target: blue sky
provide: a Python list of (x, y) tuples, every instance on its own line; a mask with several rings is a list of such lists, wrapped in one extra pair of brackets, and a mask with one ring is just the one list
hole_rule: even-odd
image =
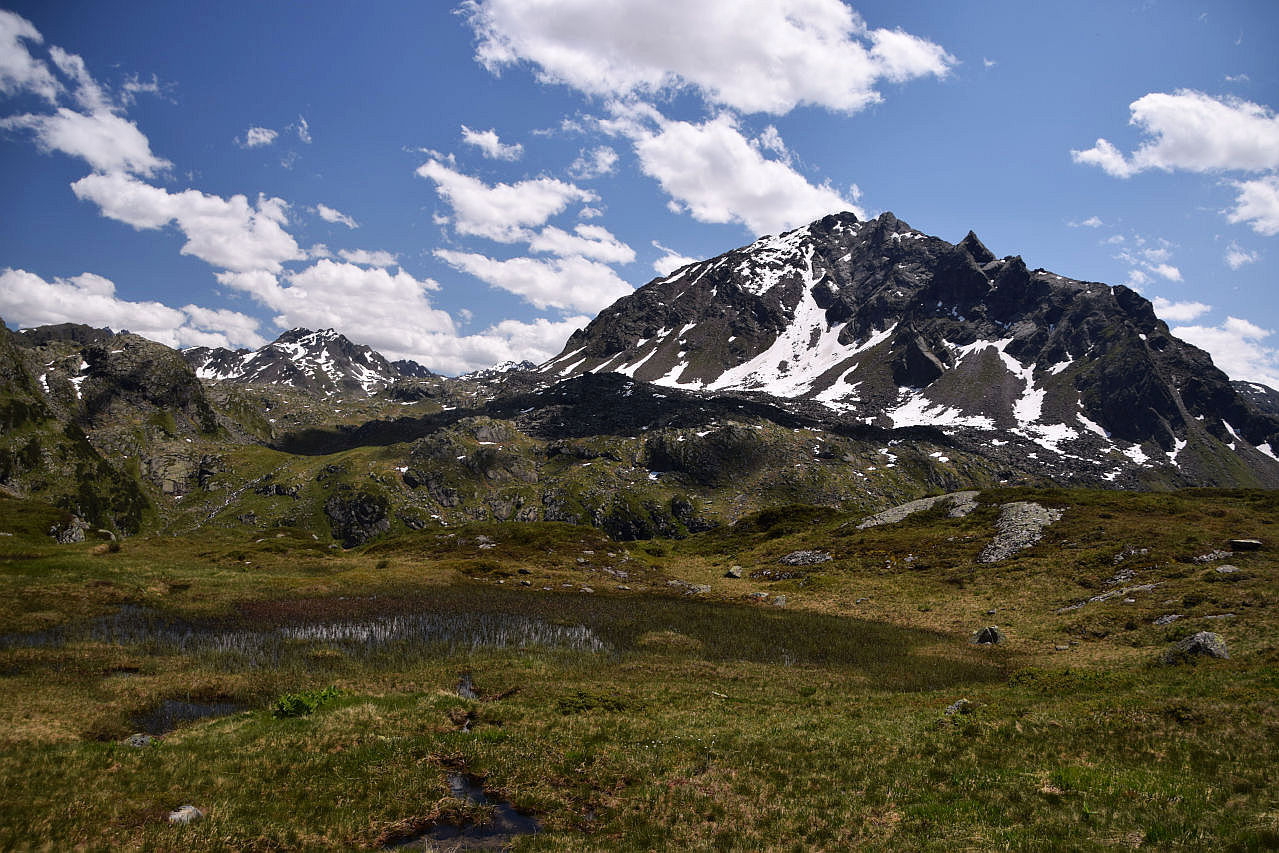
[(1031, 267), (1138, 288), (1178, 333), (1206, 348), (1230, 375), (1279, 385), (1279, 307), (1273, 273), (1279, 229), (1279, 4), (1268, 2), (840, 2), (836, 0), (475, 0), (471, 2), (224, 2), (202, 10), (170, 2), (43, 2), (9, 4), (0, 15), (0, 313), (12, 327), (68, 321), (130, 329), (171, 345), (257, 346), (290, 326), (333, 327), (386, 353), (454, 374), (509, 358), (545, 359), (600, 308), (686, 259), (708, 257), (845, 207), (869, 216), (888, 210), (925, 232), (957, 242), (971, 227), (997, 255), (1021, 254)]

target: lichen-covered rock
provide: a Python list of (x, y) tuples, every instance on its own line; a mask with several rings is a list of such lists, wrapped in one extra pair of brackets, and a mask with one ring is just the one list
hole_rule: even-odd
[(354, 492), (343, 490), (331, 496), (325, 504), (325, 514), (329, 519), (333, 537), (341, 540), (344, 547), (356, 547), (388, 531), (390, 527), (387, 499), (382, 495), (364, 491)]
[(816, 565), (830, 561), (834, 558), (828, 553), (816, 550), (801, 550), (788, 553), (777, 561), (783, 565), (796, 566)]
[(1017, 551), (1031, 547), (1041, 539), (1045, 528), (1061, 518), (1064, 510), (1044, 507), (1034, 502), (1012, 502), (1002, 506), (995, 539), (982, 551), (978, 558), (981, 562), (990, 563), (1001, 561)]
[(1217, 659), (1230, 659), (1225, 640), (1219, 635), (1212, 632), (1202, 631), (1181, 640), (1164, 653), (1163, 660), (1167, 665), (1190, 662), (1200, 657), (1207, 657)]

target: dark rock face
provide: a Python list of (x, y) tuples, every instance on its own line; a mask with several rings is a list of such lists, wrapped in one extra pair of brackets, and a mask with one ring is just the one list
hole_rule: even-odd
[[(1212, 364), (1206, 353), (1172, 336), (1149, 302), (1129, 288), (1076, 280), (1028, 266), (1020, 257), (998, 258), (971, 232), (957, 246), (917, 231), (888, 212), (866, 223), (844, 212), (684, 268), (650, 283), (607, 308), (585, 328), (573, 334), (561, 354), (538, 369), (548, 379), (616, 371), (646, 382), (699, 393), (737, 391), (822, 404), (854, 419), (884, 427), (924, 425), (1027, 442), (1026, 451), (1067, 465), (1076, 482), (1136, 484), (1158, 477), (1171, 484), (1279, 486), (1279, 401), (1253, 386), (1246, 395)], [(683, 465), (687, 450), (670, 460)]]
[(423, 365), (411, 360), (396, 360), (391, 362), (398, 372), (401, 377), (415, 379), (432, 378), (436, 375)]
[(390, 530), (387, 500), (384, 496), (363, 491), (357, 492), (342, 490), (329, 498), (324, 507), (334, 538), (340, 539), (344, 548), (356, 547)]
[(31, 347), (43, 346), (56, 341), (64, 341), (83, 345), (87, 345), (107, 342), (115, 334), (108, 328), (95, 328), (82, 324), (62, 323), (23, 330), (19, 335), (20, 345)]
[(1228, 659), (1229, 655), (1225, 641), (1216, 633), (1203, 631), (1185, 638), (1177, 643), (1164, 654), (1163, 659), (1166, 664), (1174, 664), (1190, 662), (1199, 657), (1205, 657), (1217, 659)]

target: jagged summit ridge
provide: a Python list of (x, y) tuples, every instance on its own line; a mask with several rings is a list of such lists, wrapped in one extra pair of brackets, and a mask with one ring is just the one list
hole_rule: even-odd
[(184, 351), (184, 356), (200, 378), (205, 380), (287, 385), (302, 390), (333, 394), (359, 392), (367, 394), (388, 386), (402, 377), (401, 370), (368, 346), (355, 344), (333, 329), (313, 330), (294, 328), (283, 333), (274, 341), (256, 350), (233, 351), (222, 348), (194, 348)]
[(888, 212), (868, 222), (844, 212), (675, 271), (615, 303), (571, 338), (562, 353), (539, 368), (547, 378), (611, 371), (660, 385), (703, 392), (752, 392), (815, 403), (886, 429), (922, 425), (990, 433), (993, 441), (1016, 435), (1049, 453), (1074, 459), (1105, 477), (1135, 466), (1169, 464), (1199, 473), (1240, 465), (1271, 470), (1279, 459), (1279, 418), (1244, 399), (1204, 352), (1172, 336), (1146, 299), (1126, 287), (1078, 280), (1027, 266), (1019, 256), (997, 258), (971, 231), (958, 245), (920, 232)]

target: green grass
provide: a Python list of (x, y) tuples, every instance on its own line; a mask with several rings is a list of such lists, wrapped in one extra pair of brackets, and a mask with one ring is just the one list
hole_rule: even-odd
[[(856, 530), (861, 515), (788, 505), (679, 542), (618, 543), (594, 529), (558, 524), (474, 524), (402, 533), (353, 551), (335, 551), (301, 525), (268, 532), (206, 529), (197, 536), (128, 538), (117, 553), (96, 553), (98, 541), (59, 547), (43, 535), (50, 509), (0, 498), (0, 610), (0, 635), (61, 629), (67, 643), (0, 643), (0, 849), (364, 849), (435, 820), (478, 817), (483, 809), (449, 798), (446, 774), (463, 769), (541, 820), (544, 832), (518, 840), (519, 849), (1234, 849), (1279, 849), (1279, 657), (1273, 493), (1206, 491), (1149, 494), (1010, 489), (985, 491), (976, 513), (956, 520), (937, 509), (886, 527)], [(603, 645), (476, 645), (457, 639), (398, 640), (364, 651), (338, 638), (285, 639), (264, 654), (158, 642), (106, 644), (83, 631), (127, 604), (155, 625), (185, 625), (197, 634), (340, 623), (425, 613), (587, 629)], [(1003, 501), (1034, 500), (1066, 510), (1040, 544), (996, 565), (977, 563)], [(122, 744), (132, 718), (166, 701), (238, 704), (251, 710), (187, 724), (139, 750)], [(1227, 638), (1231, 660), (1159, 666), (1159, 653), (1182, 635), (1207, 628)], [(801, 547), (825, 550), (834, 558), (784, 581), (748, 577)], [(1261, 538), (1270, 547), (1229, 558), (1241, 571), (1223, 576), (1197, 558), (1235, 537)], [(1005, 648), (974, 648), (967, 638), (985, 624), (998, 624), (1010, 640)], [(189, 801), (209, 815), (186, 829), (168, 825), (167, 812)], [(461, 699), (454, 688), (470, 672), (481, 700)], [(1067, 609), (1114, 588), (1155, 587)], [(959, 698), (969, 699), (968, 713), (943, 714)], [(280, 701), (311, 713), (277, 716)], [(723, 577), (730, 565), (743, 566), (747, 578)]]

